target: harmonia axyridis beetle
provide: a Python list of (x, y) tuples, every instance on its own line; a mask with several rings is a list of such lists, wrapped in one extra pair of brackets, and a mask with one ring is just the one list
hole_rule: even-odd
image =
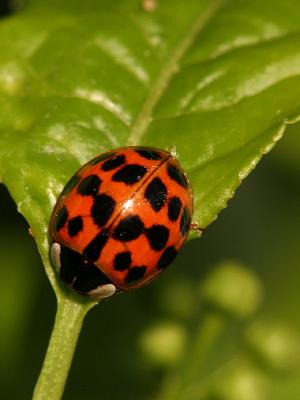
[(98, 299), (111, 296), (117, 291), (126, 291), (143, 286), (152, 280), (173, 261), (187, 237), (191, 224), (191, 216), (193, 208), (191, 187), (188, 178), (176, 159), (169, 152), (149, 147), (122, 147), (96, 157), (82, 167), (69, 181), (61, 194), (53, 211), (50, 224), (50, 234), (53, 241), (51, 252), (52, 260), (59, 272), (61, 279), (81, 294)]

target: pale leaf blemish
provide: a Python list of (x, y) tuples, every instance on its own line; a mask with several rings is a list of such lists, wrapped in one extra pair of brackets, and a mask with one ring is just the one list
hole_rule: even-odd
[(195, 163), (197, 166), (205, 164), (205, 163), (213, 158), (215, 150), (215, 147), (213, 143), (208, 143), (200, 150), (202, 151), (199, 151), (197, 159)]
[(214, 95), (208, 95), (197, 100), (191, 108), (191, 112), (208, 111), (216, 111), (233, 105), (244, 99), (258, 94), (283, 80), (300, 74), (300, 53), (298, 54), (293, 54), (289, 57), (277, 61), (264, 66), (256, 72), (252, 72), (249, 77), (245, 76), (235, 85), (234, 89), (229, 89), (227, 95), (224, 94), (225, 90), (221, 93)]
[[(49, 194), (53, 193), (54, 198), (56, 198), (58, 194), (62, 191), (64, 187), (64, 183), (61, 183), (59, 179), (58, 178), (54, 178), (49, 176), (47, 183), (47, 190), (49, 191), (48, 195)], [(52, 198), (52, 194), (48, 197), (51, 199)], [(54, 205), (52, 201), (50, 205)]]
[(226, 42), (221, 43), (213, 52), (210, 56), (209, 58), (212, 59), (216, 58), (225, 54), (237, 48), (238, 48), (251, 45), (257, 43), (259, 40), (256, 35), (252, 34), (254, 35), (241, 35), (235, 38), (231, 38), (230, 42), (226, 43)]
[(58, 141), (58, 142), (63, 141), (63, 140), (68, 133), (66, 129), (65, 125), (61, 124), (56, 124), (51, 126), (50, 126), (47, 132), (47, 135), (48, 137)]
[(48, 196), (49, 201), (52, 209), (56, 203), (57, 199), (57, 197), (55, 193), (59, 192), (60, 193), (61, 193), (63, 189), (63, 185), (59, 184), (58, 185), (56, 181), (56, 185), (55, 190), (51, 184), (51, 182), (49, 182), (49, 185), (46, 191)]
[(58, 156), (62, 154), (64, 154), (68, 151), (66, 149), (60, 146), (49, 144), (41, 147), (40, 153), (48, 155), (56, 155)]
[(91, 124), (89, 122), (85, 121), (75, 121), (74, 124), (79, 127), (82, 128), (86, 129), (90, 129), (91, 128)]
[(107, 139), (111, 144), (114, 147), (119, 147), (120, 145), (119, 141), (118, 141), (117, 137), (111, 130), (105, 121), (102, 117), (98, 115), (99, 116), (94, 117), (93, 120), (95, 128), (101, 132)]
[(12, 62), (1, 66), (0, 71), (0, 89), (5, 93), (9, 95), (15, 95), (19, 94), (22, 90), (25, 82), (25, 74), (22, 68), (16, 63)]
[[(67, 144), (67, 147), (69, 152), (79, 163), (81, 165), (85, 163), (91, 158), (95, 155), (95, 142), (88, 142), (83, 138), (76, 134), (74, 136), (74, 141), (71, 142)], [(98, 153), (96, 149), (96, 154)], [(99, 146), (100, 148), (100, 143)]]
[(163, 43), (161, 26), (152, 19), (144, 18), (143, 19), (141, 15), (138, 19), (133, 18), (135, 23), (142, 33), (147, 43), (150, 47), (155, 48), (159, 46), (164, 47), (165, 47), (165, 44)]
[(42, 149), (52, 153), (56, 153), (56, 156), (66, 154), (66, 156), (71, 155), (77, 160), (79, 164), (83, 164), (90, 158), (94, 155), (95, 149), (95, 142), (88, 141), (82, 136), (82, 132), (81, 128), (75, 125), (71, 125), (67, 126), (61, 124), (57, 124), (50, 127), (47, 132), (47, 136), (53, 140), (57, 141), (58, 145), (52, 145)]
[(276, 38), (285, 34), (285, 30), (280, 26), (267, 19), (259, 17), (260, 16), (253, 17), (255, 16), (251, 15), (251, 24), (255, 26), (256, 29), (259, 28), (261, 29), (261, 36), (264, 40), (268, 40)]
[(217, 47), (215, 51), (211, 54), (210, 58), (215, 58), (231, 51), (238, 48), (254, 45), (263, 41), (266, 41), (278, 38), (286, 33), (281, 27), (265, 19), (255, 18), (251, 14), (251, 20), (247, 19), (246, 23), (250, 23), (255, 27), (254, 31), (258, 33), (254, 34), (241, 34), (235, 38), (231, 38), (229, 43), (224, 42)]
[(18, 212), (22, 214), (22, 215), (26, 215), (26, 213), (31, 206), (32, 202), (31, 197), (29, 195), (25, 195), (22, 200), (17, 203), (17, 208)]
[(121, 41), (116, 38), (112, 38), (100, 36), (96, 38), (95, 42), (98, 47), (107, 54), (111, 56), (113, 60), (127, 70), (131, 74), (140, 82), (144, 84), (148, 84), (150, 79), (145, 67), (141, 65), (140, 61), (132, 54), (129, 48), (124, 45)]
[(184, 96), (182, 98), (180, 101), (180, 110), (183, 111), (188, 108), (191, 103), (197, 94), (203, 89), (207, 87), (225, 74), (225, 70), (223, 69), (224, 70), (219, 70), (212, 73), (206, 76), (197, 83), (195, 87), (191, 90)]
[(114, 100), (110, 99), (107, 94), (100, 90), (92, 90), (79, 87), (74, 91), (74, 96), (84, 99), (93, 103), (101, 105), (104, 108), (109, 111), (114, 115), (126, 125), (128, 126), (131, 122), (131, 117), (129, 113), (119, 104)]
[(290, 56), (271, 64), (265, 66), (262, 70), (257, 73), (252, 74), (251, 78), (244, 80), (243, 84), (238, 86), (237, 96), (239, 100), (243, 97), (248, 97), (262, 91), (267, 88), (275, 84), (280, 81), (300, 74), (300, 52), (298, 55), (294, 54)]

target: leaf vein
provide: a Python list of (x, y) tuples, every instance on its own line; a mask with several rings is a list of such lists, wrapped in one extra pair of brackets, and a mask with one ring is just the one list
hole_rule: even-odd
[(170, 55), (169, 60), (161, 70), (153, 84), (149, 93), (145, 100), (140, 112), (137, 116), (131, 127), (131, 131), (127, 139), (127, 145), (134, 145), (138, 144), (145, 133), (151, 121), (152, 112), (168, 85), (172, 77), (178, 70), (178, 66), (179, 62), (194, 42), (198, 35), (214, 17), (224, 3), (223, 0), (215, 0), (210, 2), (208, 7), (196, 19), (194, 23), (183, 39), (174, 50), (172, 54)]

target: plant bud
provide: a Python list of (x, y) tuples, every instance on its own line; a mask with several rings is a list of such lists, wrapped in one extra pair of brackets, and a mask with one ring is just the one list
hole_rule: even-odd
[(216, 267), (208, 276), (200, 286), (200, 293), (204, 300), (210, 304), (240, 319), (245, 319), (251, 317), (256, 311), (261, 301), (262, 295), (262, 285), (260, 281), (252, 271), (240, 263), (234, 262), (226, 262)]

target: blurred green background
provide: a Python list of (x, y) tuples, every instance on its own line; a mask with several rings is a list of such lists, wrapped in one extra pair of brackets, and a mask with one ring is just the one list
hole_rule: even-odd
[[(168, 384), (187, 369), (192, 359), (198, 329), (208, 328), (208, 333), (201, 342), (204, 349), (196, 362), (196, 373), (183, 384), (183, 398), (239, 400), (282, 399), (296, 400), (300, 398), (299, 340), (300, 274), (300, 212), (300, 145), (299, 124), (289, 128), (283, 139), (244, 182), (229, 205), (212, 225), (207, 228), (202, 238), (188, 243), (175, 263), (156, 281), (142, 290), (124, 295), (118, 295), (95, 308), (88, 315), (81, 335), (66, 389), (64, 399), (156, 399), (167, 399)], [(5, 187), (0, 185), (1, 218), (0, 239), (0, 304), (0, 376), (1, 398), (29, 399), (40, 369), (55, 314), (55, 299), (45, 274), (33, 239), (28, 232), (28, 226), (17, 210)], [(233, 293), (241, 278), (254, 287), (251, 310), (242, 318), (233, 317), (228, 311), (218, 311), (208, 308), (199, 289), (209, 279), (217, 279), (214, 275), (219, 265), (228, 260), (233, 260), (243, 265), (237, 268), (247, 273), (238, 277), (233, 271)], [(210, 334), (208, 320), (216, 311), (223, 323), (217, 329), (217, 335)], [(229, 296), (226, 290), (231, 284), (231, 273), (228, 278), (219, 276), (225, 287), (224, 297)], [(246, 290), (233, 299), (233, 307), (247, 297)]]
[[(298, 400), (300, 396), (300, 212), (300, 124), (288, 128), (283, 139), (246, 180), (217, 220), (205, 230), (203, 237), (189, 242), (175, 262), (157, 281), (139, 291), (117, 296), (102, 303), (88, 314), (82, 331), (64, 396), (65, 400), (94, 399), (113, 400), (121, 397), (125, 400), (157, 399), (162, 400)], [(33, 238), (29, 235), (27, 223), (17, 211), (14, 203), (4, 186), (0, 184), (0, 282), (0, 375), (1, 399), (30, 399), (45, 353), (55, 314), (55, 297), (47, 279)], [(9, 12), (8, 2), (0, 1), (0, 14)]]

